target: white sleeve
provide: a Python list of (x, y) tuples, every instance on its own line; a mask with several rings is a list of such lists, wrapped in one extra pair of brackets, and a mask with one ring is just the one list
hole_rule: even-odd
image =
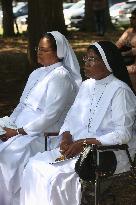
[(135, 120), (136, 108), (136, 98), (133, 93), (128, 90), (120, 88), (115, 95), (112, 101), (111, 110), (112, 108), (112, 117), (113, 131), (101, 136), (95, 138), (98, 140), (104, 145), (109, 145), (124, 144), (129, 142), (129, 141), (132, 137), (132, 132)]
[(60, 76), (58, 75), (53, 78), (52, 78), (48, 84), (48, 87), (45, 99), (45, 109), (44, 113), (40, 115), (37, 119), (35, 119), (31, 122), (25, 126), (23, 128), (27, 134), (36, 134), (47, 131), (49, 126), (50, 127), (53, 126), (60, 118), (61, 115), (68, 104), (71, 98), (74, 100), (75, 94), (73, 85), (71, 82), (71, 80), (68, 75)]

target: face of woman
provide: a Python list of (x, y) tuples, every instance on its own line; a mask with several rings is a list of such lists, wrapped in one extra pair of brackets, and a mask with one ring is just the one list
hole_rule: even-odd
[(57, 56), (57, 52), (52, 49), (54, 48), (52, 48), (50, 40), (47, 38), (45, 37), (41, 39), (38, 46), (37, 53), (37, 60), (39, 64), (46, 66), (48, 66), (58, 62), (59, 60)]
[(130, 18), (130, 23), (131, 27), (135, 29), (136, 27), (136, 16), (134, 15), (133, 14)]
[(98, 80), (102, 79), (106, 77), (110, 74), (110, 73), (109, 69), (108, 71), (102, 59), (91, 49), (89, 50), (88, 50), (86, 55), (83, 59), (83, 60), (85, 64), (84, 68), (85, 76), (88, 78), (92, 78)]

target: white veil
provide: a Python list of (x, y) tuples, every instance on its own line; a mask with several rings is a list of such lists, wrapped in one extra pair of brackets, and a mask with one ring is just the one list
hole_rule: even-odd
[(69, 71), (77, 86), (79, 87), (82, 81), (82, 78), (80, 72), (80, 67), (76, 56), (73, 50), (68, 41), (65, 37), (65, 36), (60, 33), (61, 32), (55, 31), (51, 31), (53, 32), (49, 32), (47, 33), (51, 33), (54, 37), (56, 41), (57, 47), (57, 54), (58, 58), (63, 59), (62, 62), (65, 68)]

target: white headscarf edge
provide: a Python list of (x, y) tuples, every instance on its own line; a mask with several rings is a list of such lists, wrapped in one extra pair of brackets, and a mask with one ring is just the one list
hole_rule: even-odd
[(54, 37), (56, 41), (57, 47), (57, 56), (61, 59), (63, 59), (62, 64), (63, 62), (64, 67), (69, 71), (77, 86), (79, 88), (80, 85), (82, 81), (82, 78), (80, 72), (80, 67), (76, 56), (73, 50), (68, 41), (65, 37), (64, 35), (57, 31), (51, 31), (53, 32), (49, 32), (47, 33), (51, 33)]
[(98, 45), (100, 44), (96, 42), (92, 44), (90, 44), (96, 46), (98, 50), (99, 51), (103, 61), (104, 61), (104, 65), (105, 64), (107, 69), (111, 72), (112, 72), (112, 70), (108, 62), (104, 51), (100, 45)]

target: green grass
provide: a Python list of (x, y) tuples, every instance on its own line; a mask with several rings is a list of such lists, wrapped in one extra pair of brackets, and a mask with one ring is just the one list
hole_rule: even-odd
[(0, 26), (0, 35), (3, 35), (3, 29), (1, 25)]

